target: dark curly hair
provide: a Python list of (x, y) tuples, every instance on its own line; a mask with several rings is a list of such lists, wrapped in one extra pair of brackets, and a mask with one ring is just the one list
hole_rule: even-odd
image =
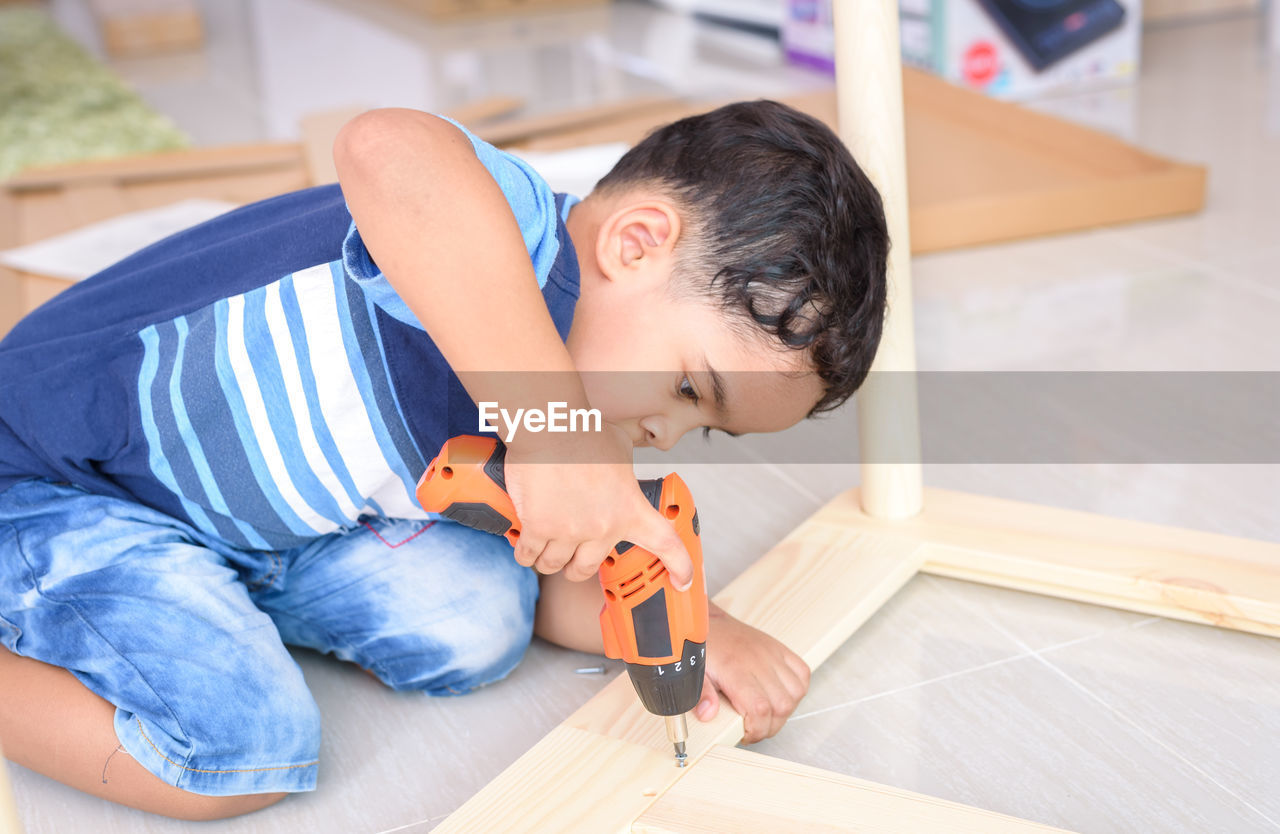
[(809, 350), (812, 365), (825, 384), (824, 394), (809, 415), (831, 410), (844, 403), (865, 380), (880, 339), (886, 303), (886, 260), (890, 243), (880, 196), (839, 138), (824, 123), (778, 102), (761, 100), (732, 104), (660, 127), (628, 152), (596, 187), (605, 193), (642, 184), (654, 185), (670, 193), (683, 211), (690, 241), (683, 244), (681, 271), (695, 276), (697, 290), (718, 300), (732, 317), (777, 338), (788, 348)]

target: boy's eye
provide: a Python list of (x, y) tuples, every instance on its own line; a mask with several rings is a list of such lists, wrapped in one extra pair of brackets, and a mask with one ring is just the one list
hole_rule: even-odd
[(700, 400), (688, 377), (687, 376), (682, 378), (678, 388), (678, 395), (683, 398), (687, 399), (696, 405)]

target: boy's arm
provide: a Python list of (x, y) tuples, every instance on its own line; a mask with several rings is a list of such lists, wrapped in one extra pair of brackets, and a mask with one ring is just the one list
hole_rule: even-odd
[[(545, 306), (521, 232), (504, 194), (480, 160), (466, 134), (445, 120), (415, 110), (389, 109), (365, 112), (344, 126), (334, 144), (334, 160), (345, 199), (365, 245), (384, 277), (421, 323), (475, 401), (497, 401), (503, 408), (546, 408), (549, 402), (565, 402), (569, 409), (589, 407), (580, 378)], [(514, 554), (517, 561), (547, 574), (563, 569), (575, 581), (593, 576), (616, 540), (631, 540), (659, 556), (682, 586), (692, 582), (692, 564), (678, 536), (640, 492), (631, 468), (631, 440), (620, 428), (606, 425), (603, 431), (565, 435), (525, 432), (507, 444), (506, 483), (523, 528)]]
[[(713, 603), (709, 603), (710, 621), (705, 685), (702, 698), (694, 712), (700, 720), (707, 721), (716, 715), (721, 696), (726, 698), (744, 718), (744, 742), (751, 743), (773, 736), (793, 712), (808, 688), (810, 670), (804, 661), (774, 638), (735, 619)], [(598, 582), (569, 582), (561, 573), (541, 577), (541, 591), (535, 618), (534, 633), (550, 642), (579, 651), (603, 654), (603, 645), (598, 614), (604, 602)]]

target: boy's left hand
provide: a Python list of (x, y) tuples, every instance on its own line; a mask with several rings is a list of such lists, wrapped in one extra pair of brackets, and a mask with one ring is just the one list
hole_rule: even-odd
[(725, 697), (744, 720), (744, 743), (753, 743), (775, 735), (790, 716), (807, 690), (810, 677), (809, 667), (800, 657), (774, 638), (732, 617), (712, 603), (710, 610), (706, 675), (702, 698), (693, 713), (701, 721), (709, 721), (717, 714), (721, 697)]

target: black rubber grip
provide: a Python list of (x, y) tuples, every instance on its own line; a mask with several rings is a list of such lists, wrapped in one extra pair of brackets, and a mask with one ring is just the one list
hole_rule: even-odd
[(484, 502), (457, 502), (450, 505), (442, 511), (442, 515), (451, 520), (481, 531), (501, 535), (506, 533), (512, 526), (510, 521), (494, 508)]
[(670, 629), (664, 588), (660, 588), (657, 592), (631, 610), (633, 627), (636, 637), (638, 654), (642, 657), (655, 658), (665, 658), (672, 654)]
[(504, 465), (505, 461), (506, 448), (503, 443), (497, 442), (489, 458), (484, 465), (483, 470), (487, 476), (497, 484), (506, 493)]
[(638, 481), (639, 486), (645, 497), (655, 509), (662, 510), (660, 506), (663, 483), (665, 479), (649, 479)]

